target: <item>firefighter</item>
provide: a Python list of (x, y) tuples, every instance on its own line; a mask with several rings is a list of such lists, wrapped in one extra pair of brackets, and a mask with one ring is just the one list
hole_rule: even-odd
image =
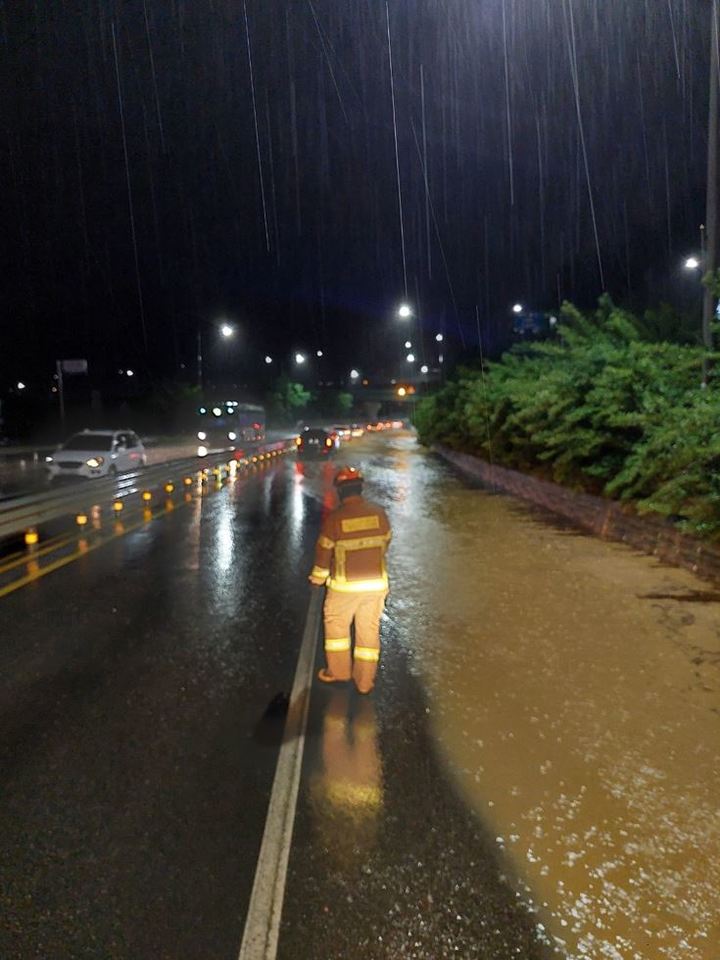
[[(333, 480), (340, 500), (340, 506), (325, 517), (316, 546), (315, 563), (309, 578), (314, 585), (327, 584), (324, 612), (326, 668), (319, 670), (318, 679), (326, 683), (344, 682), (353, 679), (358, 692), (368, 694), (374, 686), (380, 651), (380, 620), (388, 591), (388, 581), (385, 556), (391, 537), (389, 521), (383, 509), (362, 498), (363, 475), (354, 467), (343, 467)], [(351, 630), (354, 623), (355, 644), (352, 649)]]

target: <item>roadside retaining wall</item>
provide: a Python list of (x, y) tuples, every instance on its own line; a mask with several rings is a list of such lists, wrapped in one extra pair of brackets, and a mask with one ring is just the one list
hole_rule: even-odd
[(574, 491), (551, 482), (540, 480), (519, 472), (493, 465), (476, 457), (454, 451), (437, 445), (434, 450), (461, 470), (479, 480), (486, 486), (531, 502), (572, 521), (578, 526), (603, 538), (621, 541), (668, 563), (686, 568), (704, 578), (720, 584), (720, 548), (679, 532), (668, 522), (652, 517), (643, 517), (630, 513), (617, 502)]

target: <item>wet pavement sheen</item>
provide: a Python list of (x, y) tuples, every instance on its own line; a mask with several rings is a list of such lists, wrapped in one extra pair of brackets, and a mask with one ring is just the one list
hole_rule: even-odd
[(309, 565), (320, 511), (312, 499), (292, 497), (288, 473), (281, 468), (259, 473), (183, 508), (4, 599), (0, 604), (2, 752), (0, 955), (4, 960), (184, 958), (236, 958), (277, 756), (277, 743), (264, 737), (261, 718), (269, 700), (292, 680), (306, 602), (299, 575)]
[[(383, 652), (376, 691), (365, 699), (346, 688), (314, 686), (280, 939), (280, 960), (333, 960), (567, 958), (717, 960), (720, 907), (720, 685), (720, 606), (708, 585), (624, 548), (565, 530), (515, 501), (476, 489), (403, 433), (354, 442), (337, 460), (363, 466), (368, 496), (387, 508), (395, 533), (390, 559), (392, 589), (383, 623)], [(291, 685), (308, 600), (307, 573), (322, 511), (333, 506), (332, 465), (283, 463), (184, 507), (0, 602), (3, 781), (0, 816), (3, 827), (0, 957), (229, 959), (237, 956), (277, 755), (281, 716), (263, 716), (271, 698)]]
[[(394, 587), (388, 607), (381, 681), (375, 696), (383, 771), (414, 768), (414, 785), (403, 798), (394, 794), (388, 815), (398, 818), (397, 843), (383, 833), (384, 888), (358, 911), (367, 919), (367, 945), (356, 955), (497, 957), (533, 955), (512, 912), (500, 937), (481, 939), (478, 918), (496, 918), (484, 898), (484, 881), (495, 869), (507, 877), (534, 918), (535, 934), (567, 957), (717, 960), (720, 937), (720, 684), (720, 607), (716, 592), (688, 573), (662, 565), (619, 544), (607, 543), (564, 529), (513, 500), (476, 489), (406, 439), (387, 440), (385, 457), (367, 457), (371, 493), (388, 508), (395, 530), (391, 567)], [(338, 881), (322, 885), (331, 917), (346, 891), (340, 877), (361, 876), (367, 856), (360, 831), (356, 829), (353, 865), (338, 875), (331, 838), (325, 839), (327, 855), (304, 885), (313, 891), (323, 874)], [(454, 935), (447, 902), (432, 894), (433, 909), (425, 914), (415, 882), (402, 882), (405, 851), (415, 851), (428, 889), (455, 881), (462, 902)], [(401, 730), (413, 726), (399, 705), (426, 703), (428, 730), (403, 737)], [(340, 924), (329, 926), (320, 956), (355, 956), (348, 946), (340, 948), (332, 935), (350, 921), (347, 905)], [(422, 854), (432, 846), (432, 828), (449, 838), (445, 859)], [(328, 762), (320, 749), (307, 779), (327, 778)], [(455, 785), (437, 802), (429, 786), (438, 776)], [(310, 791), (304, 817), (322, 819)], [(334, 831), (344, 849), (350, 843), (347, 830)], [(492, 837), (495, 857), (485, 852), (486, 837)], [(294, 873), (304, 876), (296, 848)], [(408, 671), (398, 670), (395, 659), (407, 659)], [(304, 853), (318, 864), (316, 849)]]

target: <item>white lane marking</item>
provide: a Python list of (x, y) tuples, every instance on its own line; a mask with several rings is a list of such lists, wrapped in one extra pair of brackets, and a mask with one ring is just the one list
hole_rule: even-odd
[(279, 932), (305, 740), (316, 645), (319, 629), (323, 590), (313, 586), (284, 730), (283, 741), (280, 751), (239, 956), (239, 960), (276, 960)]

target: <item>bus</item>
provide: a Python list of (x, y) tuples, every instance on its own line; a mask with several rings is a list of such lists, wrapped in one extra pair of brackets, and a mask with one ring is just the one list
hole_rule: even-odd
[(201, 405), (197, 412), (197, 424), (198, 456), (203, 457), (215, 450), (235, 450), (239, 444), (250, 444), (262, 442), (265, 438), (265, 409), (258, 404), (242, 403), (235, 400), (224, 400)]

